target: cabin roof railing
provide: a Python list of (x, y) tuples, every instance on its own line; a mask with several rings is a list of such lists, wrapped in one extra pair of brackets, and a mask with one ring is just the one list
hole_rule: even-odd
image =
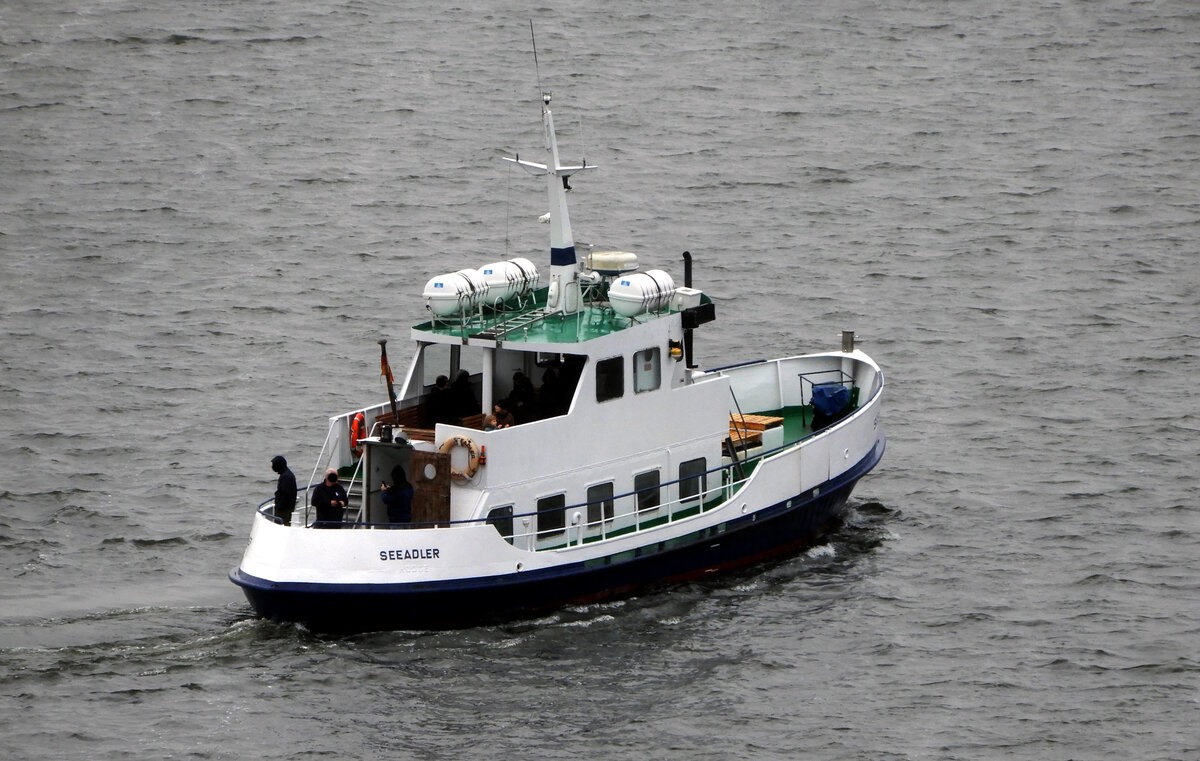
[(462, 343), (471, 341), (544, 345), (578, 344), (631, 329), (637, 325), (656, 321), (678, 313), (667, 308), (629, 318), (617, 314), (603, 301), (588, 302), (575, 313), (549, 312), (545, 309), (546, 288), (538, 290), (534, 298), (517, 307), (497, 310), (485, 307), (473, 312), (428, 320), (412, 327), (413, 336), (416, 340), (438, 343)]

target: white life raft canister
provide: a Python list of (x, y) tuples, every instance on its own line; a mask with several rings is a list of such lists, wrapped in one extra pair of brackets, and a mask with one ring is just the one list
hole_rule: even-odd
[(478, 271), (487, 288), (486, 302), (491, 305), (501, 304), (517, 296), (525, 296), (536, 287), (539, 280), (539, 274), (535, 265), (527, 258), (516, 258), (484, 265)]
[(474, 311), (483, 301), (487, 292), (487, 284), (477, 270), (465, 269), (431, 278), (425, 286), (423, 293), (427, 307), (431, 313), (438, 317), (447, 317)]
[(645, 272), (638, 272), (617, 277), (609, 288), (608, 297), (614, 311), (624, 317), (631, 317), (651, 311), (655, 311), (667, 308), (675, 291), (675, 285), (670, 275), (662, 270), (650, 270)]

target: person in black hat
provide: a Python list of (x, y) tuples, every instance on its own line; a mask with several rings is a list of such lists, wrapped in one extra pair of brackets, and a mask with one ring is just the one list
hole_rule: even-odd
[(336, 469), (330, 468), (326, 473), (325, 480), (321, 483), (314, 487), (311, 502), (316, 511), (316, 521), (313, 525), (314, 528), (341, 528), (345, 509), (348, 503), (347, 493), (339, 482), (339, 476)]
[(290, 519), (296, 504), (297, 484), (294, 474), (288, 467), (286, 459), (282, 455), (277, 455), (271, 459), (272, 470), (279, 474), (274, 502), (274, 515), (285, 525), (290, 524)]

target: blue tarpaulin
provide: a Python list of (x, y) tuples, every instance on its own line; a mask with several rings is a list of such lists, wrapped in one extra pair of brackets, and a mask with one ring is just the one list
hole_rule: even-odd
[(812, 402), (816, 411), (827, 416), (834, 415), (842, 411), (848, 405), (850, 397), (849, 389), (839, 384), (823, 384), (814, 386), (812, 392)]

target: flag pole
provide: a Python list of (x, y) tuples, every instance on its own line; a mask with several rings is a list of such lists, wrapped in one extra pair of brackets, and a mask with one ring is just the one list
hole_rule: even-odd
[(397, 403), (394, 390), (394, 378), (388, 360), (386, 352), (387, 339), (379, 339), (378, 342), (381, 348), (381, 374), (386, 380), (392, 415), (392, 420), (394, 425), (399, 425)]

